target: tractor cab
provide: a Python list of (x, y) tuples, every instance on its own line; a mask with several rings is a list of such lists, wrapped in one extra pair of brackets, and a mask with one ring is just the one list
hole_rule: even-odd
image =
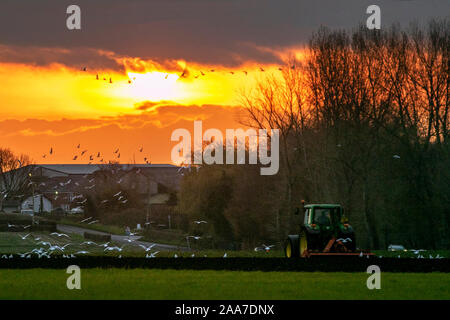
[(310, 205), (306, 205), (304, 208), (305, 215), (304, 216), (303, 226), (313, 231), (319, 231), (319, 232), (332, 234), (337, 236), (338, 231), (345, 227), (349, 228), (349, 225), (344, 226), (344, 222), (342, 218), (342, 209), (340, 205), (330, 204), (312, 204)]

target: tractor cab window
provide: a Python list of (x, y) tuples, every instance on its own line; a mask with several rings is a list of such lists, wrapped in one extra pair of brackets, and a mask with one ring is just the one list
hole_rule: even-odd
[(306, 209), (305, 212), (304, 219), (304, 223), (305, 225), (309, 224), (310, 215), (311, 209)]
[(314, 217), (314, 223), (321, 225), (331, 225), (331, 210), (327, 208), (315, 208)]

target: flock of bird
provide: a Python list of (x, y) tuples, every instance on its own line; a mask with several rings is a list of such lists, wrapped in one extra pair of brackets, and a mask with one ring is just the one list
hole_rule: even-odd
[[(87, 164), (91, 164), (96, 160), (103, 164), (108, 164), (119, 161), (121, 157), (120, 149), (117, 147), (113, 153), (114, 160), (105, 160), (104, 156), (99, 150), (89, 154), (89, 163)], [(73, 156), (72, 161), (81, 160), (85, 155), (88, 156), (88, 149), (81, 149), (81, 144), (76, 145), (77, 153)], [(54, 150), (51, 146), (49, 152), (42, 155), (42, 158), (46, 159), (54, 154)], [(146, 164), (152, 164), (148, 156), (144, 156), (143, 159)], [(144, 149), (142, 145), (138, 150), (141, 155)]]
[[(31, 258), (33, 255), (40, 259), (44, 257), (49, 258), (56, 252), (60, 253), (62, 258), (74, 258), (78, 255), (87, 255), (92, 253), (87, 248), (70, 254), (65, 251), (67, 247), (71, 246), (94, 247), (103, 248), (103, 252), (122, 252), (125, 246), (132, 245), (142, 249), (145, 253), (145, 258), (155, 258), (159, 251), (152, 252), (152, 249), (158, 244), (154, 243), (148, 246), (141, 243), (130, 237), (138, 235), (138, 233), (129, 232), (128, 237), (123, 240), (127, 243), (120, 246), (114, 245), (110, 245), (110, 242), (99, 244), (90, 240), (82, 242), (81, 244), (73, 242), (63, 244), (53, 244), (48, 241), (44, 241), (39, 237), (34, 237), (30, 232), (24, 235), (18, 234), (19, 238), (22, 240), (32, 239), (39, 248), (34, 248), (26, 253), (18, 253), (17, 256), (21, 258)], [(55, 239), (71, 239), (71, 236), (65, 233), (53, 232), (49, 235)], [(92, 220), (94, 217), (88, 217), (79, 222), (90, 224), (98, 222), (98, 220)], [(209, 222), (202, 220), (196, 220), (192, 222), (199, 225), (206, 224)], [(5, 259), (15, 258), (12, 254), (8, 255), (4, 254), (0, 258)], [(186, 239), (191, 238), (195, 240), (199, 240), (203, 237), (197, 236), (187, 236)], [(262, 245), (267, 253), (273, 246)], [(8, 228), (16, 228), (20, 226), (8, 223), (7, 224)], [(24, 230), (32, 226), (27, 224), (27, 226), (23, 226)], [(119, 192), (113, 196), (119, 196), (121, 192)], [(195, 252), (190, 256), (195, 258)], [(227, 252), (222, 257), (227, 258)], [(122, 259), (122, 254), (117, 257)], [(174, 258), (179, 257), (175, 253)]]
[[(110, 242), (99, 244), (93, 241), (85, 241), (80, 244), (78, 243), (71, 242), (63, 244), (53, 244), (48, 241), (41, 240), (41, 237), (34, 237), (30, 232), (24, 235), (18, 234), (19, 238), (22, 240), (32, 239), (37, 247), (25, 253), (18, 253), (17, 256), (21, 258), (30, 258), (35, 255), (38, 258), (51, 258), (51, 255), (56, 252), (60, 252), (62, 258), (75, 258), (79, 255), (86, 255), (92, 252), (83, 249), (73, 253), (66, 253), (66, 248), (70, 246), (94, 247), (102, 248), (103, 252), (116, 252), (121, 253), (124, 249), (124, 247), (133, 244), (136, 240), (129, 237), (137, 235), (137, 233), (130, 233), (125, 240), (127, 243), (120, 246), (114, 245), (110, 245)], [(145, 253), (145, 258), (155, 258), (159, 251), (152, 252), (152, 250), (157, 244), (154, 243), (148, 246), (141, 243), (135, 243), (135, 247), (141, 248)], [(276, 245), (268, 245), (262, 244), (261, 246), (253, 248), (255, 252), (264, 252), (269, 253), (270, 251)], [(60, 238), (71, 239), (70, 235), (65, 233), (53, 232), (49, 235), (56, 239), (55, 240)], [(427, 251), (422, 249), (413, 249), (408, 251), (413, 252), (417, 259), (426, 258), (420, 253)], [(188, 242), (190, 239), (199, 240), (203, 238), (200, 236), (189, 235), (185, 237)], [(15, 258), (13, 254), (3, 254), (0, 258), (5, 259)], [(428, 259), (440, 259), (445, 258), (437, 254), (434, 258), (430, 253)], [(197, 224), (206, 224), (206, 221), (201, 220), (193, 222)], [(8, 228), (15, 228), (19, 226), (8, 223)], [(81, 222), (87, 222), (93, 217), (89, 217), (80, 221)], [(362, 251), (359, 256), (369, 258), (369, 255), (365, 255)], [(344, 242), (352, 241), (348, 238), (346, 239), (339, 239), (340, 241)], [(224, 253), (223, 258), (227, 258), (227, 253)], [(26, 230), (30, 225), (22, 227)], [(195, 257), (195, 253), (192, 253), (191, 257)], [(122, 254), (117, 257), (122, 259)], [(179, 257), (175, 253), (174, 258)], [(402, 258), (399, 254), (397, 258)], [(378, 256), (378, 258), (382, 258), (382, 256)]]
[[(111, 84), (113, 83), (112, 77), (108, 75), (106, 76), (102, 76), (98, 74), (100, 73), (96, 73), (95, 79), (97, 80), (101, 80), (106, 81)], [(214, 73), (217, 71), (214, 69), (210, 69), (208, 72), (205, 72), (201, 70), (200, 70), (198, 74), (194, 75), (193, 76), (194, 79), (198, 79), (199, 77), (203, 77), (207, 75), (207, 73)], [(191, 73), (186, 66), (179, 76), (179, 78), (189, 78)], [(132, 79), (128, 79), (126, 83), (131, 84), (137, 79), (134, 76)], [(225, 71), (227, 74), (234, 75), (238, 73), (237, 71)], [(296, 69), (296, 65), (294, 64), (289, 67), (289, 69), (294, 70)], [(263, 72), (267, 71), (262, 67), (259, 67), (258, 71)], [(249, 72), (246, 70), (242, 70), (242, 74), (243, 73), (247, 76)], [(87, 67), (83, 67), (80, 71), (87, 72)], [(167, 80), (169, 76), (169, 73), (167, 73), (163, 79)], [(279, 72), (284, 70), (284, 68), (282, 67), (278, 67)]]
[[(108, 242), (101, 244), (99, 244), (93, 241), (85, 241), (81, 243), (71, 242), (60, 244), (52, 243), (49, 241), (44, 241), (39, 237), (35, 237), (30, 233), (24, 235), (18, 234), (18, 235), (21, 240), (32, 240), (37, 247), (25, 253), (18, 253), (17, 256), (21, 258), (31, 258), (34, 256), (38, 258), (51, 258), (51, 254), (59, 253), (62, 258), (74, 258), (80, 255), (86, 255), (90, 254), (89, 248), (95, 248), (102, 249), (104, 253), (111, 252), (122, 252), (125, 246), (136, 241), (128, 237), (128, 243), (121, 246), (113, 245)], [(145, 258), (154, 258), (160, 251), (150, 251), (157, 245), (155, 244), (148, 246), (139, 243), (135, 246), (142, 248), (146, 254)], [(63, 238), (68, 240), (72, 239), (70, 235), (63, 233), (53, 232), (49, 235), (55, 239)], [(84, 248), (75, 252), (69, 253), (66, 252), (66, 248), (72, 246)], [(3, 254), (0, 258), (5, 259), (15, 258), (13, 254)], [(9, 227), (15, 227), (11, 224), (8, 224)], [(122, 258), (121, 254), (118, 258)]]

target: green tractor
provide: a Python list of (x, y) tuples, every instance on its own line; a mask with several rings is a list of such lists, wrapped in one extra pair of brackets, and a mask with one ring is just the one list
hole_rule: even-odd
[(304, 257), (308, 257), (314, 255), (372, 255), (369, 253), (360, 251), (356, 253), (356, 245), (354, 231), (347, 218), (344, 216), (342, 206), (335, 204), (309, 204), (303, 205), (303, 211), (299, 208), (296, 213), (304, 212), (304, 218), (300, 228), (299, 234), (289, 235), (285, 244), (285, 254), (287, 258)]

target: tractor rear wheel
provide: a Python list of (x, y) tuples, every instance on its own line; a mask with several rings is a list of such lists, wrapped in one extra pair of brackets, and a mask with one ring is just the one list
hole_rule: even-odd
[(306, 232), (303, 229), (300, 233), (299, 240), (299, 255), (302, 257), (304, 257), (306, 252), (308, 249), (308, 241)]
[(297, 235), (288, 235), (288, 237), (285, 243), (285, 256), (288, 258), (296, 258), (300, 256), (299, 241), (299, 236)]

